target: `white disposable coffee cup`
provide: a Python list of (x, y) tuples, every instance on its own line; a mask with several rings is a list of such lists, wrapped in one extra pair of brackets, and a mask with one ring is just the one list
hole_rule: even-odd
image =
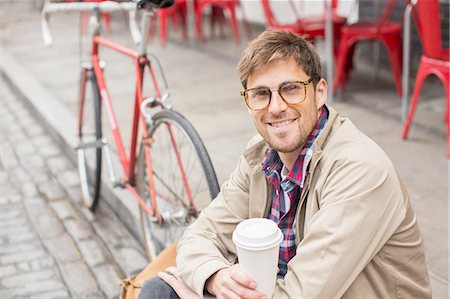
[(276, 282), (278, 264), (279, 246), (284, 236), (276, 223), (271, 220), (263, 218), (253, 218), (245, 220), (238, 224), (232, 236), (233, 241), (237, 248), (237, 252), (239, 263), (245, 272), (256, 280), (257, 285), (256, 289), (269, 297), (273, 294)]

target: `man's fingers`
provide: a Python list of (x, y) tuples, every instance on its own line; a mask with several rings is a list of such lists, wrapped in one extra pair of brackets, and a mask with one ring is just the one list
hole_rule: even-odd
[(177, 278), (179, 278), (179, 273), (176, 267), (168, 267), (165, 271), (171, 274)]
[[(234, 275), (232, 270), (230, 273), (229, 279), (224, 282), (227, 290), (231, 290), (234, 296), (245, 299), (249, 298), (254, 299), (259, 298), (263, 298), (264, 294), (261, 293), (255, 289), (256, 283), (254, 280), (244, 273), (242, 277), (237, 270)], [(247, 286), (241, 281), (235, 280), (241, 278), (242, 280), (243, 276), (248, 283), (251, 287)], [(227, 295), (230, 296), (230, 295), (227, 291)], [(231, 276), (233, 273), (234, 277)], [(241, 268), (236, 268), (239, 269)]]
[(178, 279), (176, 277), (169, 273), (165, 272), (159, 272), (158, 275), (161, 279), (167, 283), (172, 286), (173, 285), (177, 283), (178, 283)]
[(255, 279), (254, 279), (245, 273), (239, 265), (235, 266), (237, 267), (233, 267), (230, 272), (230, 277), (235, 281), (241, 285), (242, 285), (250, 289), (256, 289), (257, 287)]

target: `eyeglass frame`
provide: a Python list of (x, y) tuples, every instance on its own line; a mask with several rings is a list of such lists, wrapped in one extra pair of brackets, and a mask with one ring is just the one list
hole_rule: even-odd
[[(277, 87), (279, 88), (277, 89), (273, 89), (267, 88), (268, 91), (269, 89), (270, 95), (269, 100), (267, 105), (264, 107), (260, 109), (253, 109), (249, 106), (247, 93), (252, 90), (261, 89), (265, 89), (265, 87), (257, 87), (249, 89), (246, 89), (240, 92), (240, 95), (243, 97), (247, 107), (253, 111), (260, 111), (265, 109), (270, 106), (270, 105), (272, 98), (273, 93), (272, 91), (276, 90), (278, 93), (280, 97), (287, 105), (291, 106), (295, 106), (300, 104), (306, 99), (307, 93), (306, 89), (309, 84), (314, 80), (314, 77), (310, 77), (308, 80), (302, 81), (291, 81), (283, 83)], [(280, 92), (281, 87), (282, 87), (288, 84), (292, 84), (293, 83), (298, 83), (302, 84), (304, 88), (305, 94), (304, 98), (297, 103), (291, 104), (286, 101), (283, 97)]]

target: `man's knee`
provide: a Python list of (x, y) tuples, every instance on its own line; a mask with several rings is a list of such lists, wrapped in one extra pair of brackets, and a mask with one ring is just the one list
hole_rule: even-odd
[(157, 276), (155, 276), (147, 281), (142, 288), (139, 295), (139, 299), (158, 299), (162, 298), (173, 299), (179, 299), (179, 298), (171, 286), (166, 283)]

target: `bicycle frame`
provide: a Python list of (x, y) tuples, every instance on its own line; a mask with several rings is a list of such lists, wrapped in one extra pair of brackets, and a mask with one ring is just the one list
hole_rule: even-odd
[[(143, 113), (139, 107), (146, 99), (143, 95), (143, 83), (147, 67), (156, 96), (152, 104), (165, 108), (164, 103), (155, 99), (161, 99), (161, 91), (157, 82), (157, 78), (145, 51), (147, 24), (147, 17), (144, 17), (141, 43), (142, 43), (140, 52), (131, 49), (101, 37), (98, 30), (92, 35), (91, 58), (91, 66), (97, 82), (100, 94), (100, 102), (104, 105), (115, 142), (115, 144), (124, 173), (124, 177), (116, 184), (127, 189), (149, 216), (157, 218), (158, 223), (162, 223), (162, 218), (158, 211), (156, 197), (157, 193), (155, 189), (151, 155), (151, 151), (146, 145), (144, 148), (152, 205), (153, 209), (147, 205), (137, 192), (133, 185), (134, 181), (134, 171), (136, 164), (136, 153), (138, 141), (139, 122), (141, 123), (142, 135), (142, 142), (149, 145), (153, 141), (148, 138), (147, 131), (149, 126)], [(130, 143), (130, 153), (127, 155), (117, 120), (114, 111), (99, 58), (99, 48), (105, 47), (133, 59), (136, 79), (134, 98), (134, 104), (132, 126), (132, 133)], [(170, 125), (167, 125), (175, 152), (188, 199), (191, 207), (193, 206), (193, 199), (176, 143), (171, 130)], [(78, 129), (80, 133), (83, 123), (83, 112), (85, 100), (85, 94), (87, 78), (88, 67), (82, 67), (79, 120)]]

